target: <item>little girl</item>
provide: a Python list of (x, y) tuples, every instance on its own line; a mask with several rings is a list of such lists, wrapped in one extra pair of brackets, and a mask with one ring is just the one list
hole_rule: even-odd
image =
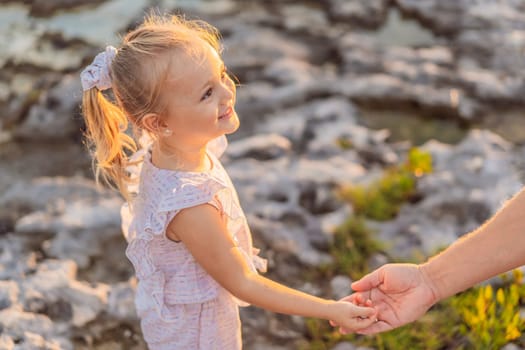
[[(230, 350), (242, 348), (238, 306), (252, 304), (275, 312), (327, 319), (346, 329), (355, 330), (367, 327), (375, 321), (375, 308), (318, 298), (286, 287), (259, 275), (255, 269), (265, 271), (265, 261), (257, 256), (257, 250), (253, 248), (251, 235), (231, 181), (218, 159), (226, 147), (226, 135), (238, 130), (239, 122), (235, 109), (236, 89), (221, 58), (218, 31), (205, 22), (165, 16), (149, 16), (143, 24), (126, 35), (120, 48), (107, 47), (81, 74), (83, 93), (83, 112), (87, 128), (86, 136), (92, 145), (97, 177), (117, 187), (130, 204), (123, 207), (123, 226), (128, 245), (126, 254), (134, 266), (137, 275), (136, 306), (144, 338), (151, 350), (174, 349)], [(132, 158), (127, 155), (137, 150), (135, 139), (127, 134), (128, 119), (139, 133), (150, 138)], [(139, 170), (138, 181), (133, 183), (133, 166)], [(113, 98), (102, 91), (111, 88)]]

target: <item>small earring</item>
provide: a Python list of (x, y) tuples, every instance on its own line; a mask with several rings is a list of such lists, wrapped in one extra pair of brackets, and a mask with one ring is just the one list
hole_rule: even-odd
[(165, 137), (166, 136), (171, 136), (173, 132), (171, 131), (173, 130), (168, 129), (164, 129), (163, 133)]

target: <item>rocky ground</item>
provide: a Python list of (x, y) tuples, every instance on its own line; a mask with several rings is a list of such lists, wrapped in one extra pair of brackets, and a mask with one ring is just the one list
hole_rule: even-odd
[[(31, 0), (22, 4), (0, 1), (0, 128), (0, 349), (145, 349), (134, 312), (132, 267), (124, 255), (125, 243), (121, 234), (119, 212), (122, 199), (114, 193), (94, 186), (89, 157), (82, 145), (79, 72), (105, 44), (118, 44), (116, 35), (135, 25), (148, 7), (187, 13), (210, 21), (224, 33), (224, 61), (240, 81), (237, 110), (243, 127), (232, 138), (224, 163), (236, 185), (255, 238), (269, 262), (269, 275), (280, 282), (324, 297), (337, 298), (350, 292), (348, 276), (337, 276), (331, 281), (302, 281), (304, 273), (332, 260), (327, 250), (335, 227), (352, 213), (352, 207), (336, 198), (334, 189), (348, 183), (366, 183), (380, 176), (387, 166), (401, 162), (412, 142), (392, 139), (390, 130), (369, 128), (364, 110), (413, 115), (430, 123), (439, 119), (462, 130), (457, 143), (438, 142), (447, 130), (434, 130), (434, 137), (420, 146), (433, 155), (434, 171), (419, 182), (420, 201), (405, 205), (395, 220), (372, 224), (388, 252), (371, 257), (372, 267), (394, 259), (403, 260), (428, 255), (481, 224), (521, 187), (525, 165), (523, 114), (525, 87), (525, 4), (520, 1), (450, 1), (428, 0), (320, 1), (175, 1), (165, 0), (49, 1)], [(307, 343), (304, 320), (250, 308), (242, 309), (245, 349), (292, 349)], [(353, 147), (343, 150), (335, 141), (350, 140)], [(352, 344), (342, 343), (336, 349), (355, 349)], [(413, 26), (407, 33), (403, 21)]]

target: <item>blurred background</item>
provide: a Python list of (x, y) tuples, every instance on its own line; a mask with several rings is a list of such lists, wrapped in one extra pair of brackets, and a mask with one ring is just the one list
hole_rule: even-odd
[[(420, 262), (480, 225), (521, 188), (525, 163), (525, 0), (328, 0), (310, 1), (288, 0), (0, 0), (0, 306), (0, 349), (145, 349), (133, 306), (134, 272), (124, 253), (126, 244), (120, 231), (120, 197), (115, 192), (95, 186), (89, 156), (82, 139), (80, 71), (108, 44), (118, 46), (120, 36), (138, 24), (150, 9), (204, 19), (222, 31), (226, 66), (239, 80), (237, 109), (242, 128), (231, 137), (224, 163), (236, 185), (256, 242), (269, 262), (269, 278), (322, 297), (337, 299), (350, 293), (350, 282), (386, 262)], [(252, 307), (241, 309), (245, 350), (317, 349), (524, 349), (525, 292), (519, 270), (442, 302), (417, 323), (380, 336), (341, 336), (324, 321), (279, 315)]]

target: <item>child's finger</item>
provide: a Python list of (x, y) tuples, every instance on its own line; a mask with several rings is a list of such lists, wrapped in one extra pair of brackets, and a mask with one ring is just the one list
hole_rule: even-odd
[(342, 334), (346, 334), (351, 332), (355, 332), (361, 330), (366, 329), (371, 326), (378, 322), (378, 319), (375, 317), (365, 318), (357, 317), (353, 319), (352, 320), (352, 324), (351, 328), (343, 328), (342, 330)]
[(366, 301), (371, 300), (365, 296), (364, 293), (354, 293), (349, 296), (343, 299), (342, 300), (351, 302), (358, 305), (366, 305)]
[(362, 292), (367, 291), (373, 288), (379, 286), (383, 282), (384, 278), (384, 274), (381, 268), (368, 274), (359, 280), (352, 283), (352, 289), (356, 291)]
[(376, 318), (375, 315), (373, 317), (363, 318), (357, 318), (355, 322), (359, 325), (355, 328), (356, 330), (365, 328), (370, 326), (378, 322), (377, 316)]
[(375, 308), (368, 306), (359, 306), (355, 305), (354, 308), (354, 315), (361, 318), (372, 318), (376, 316), (377, 311)]

